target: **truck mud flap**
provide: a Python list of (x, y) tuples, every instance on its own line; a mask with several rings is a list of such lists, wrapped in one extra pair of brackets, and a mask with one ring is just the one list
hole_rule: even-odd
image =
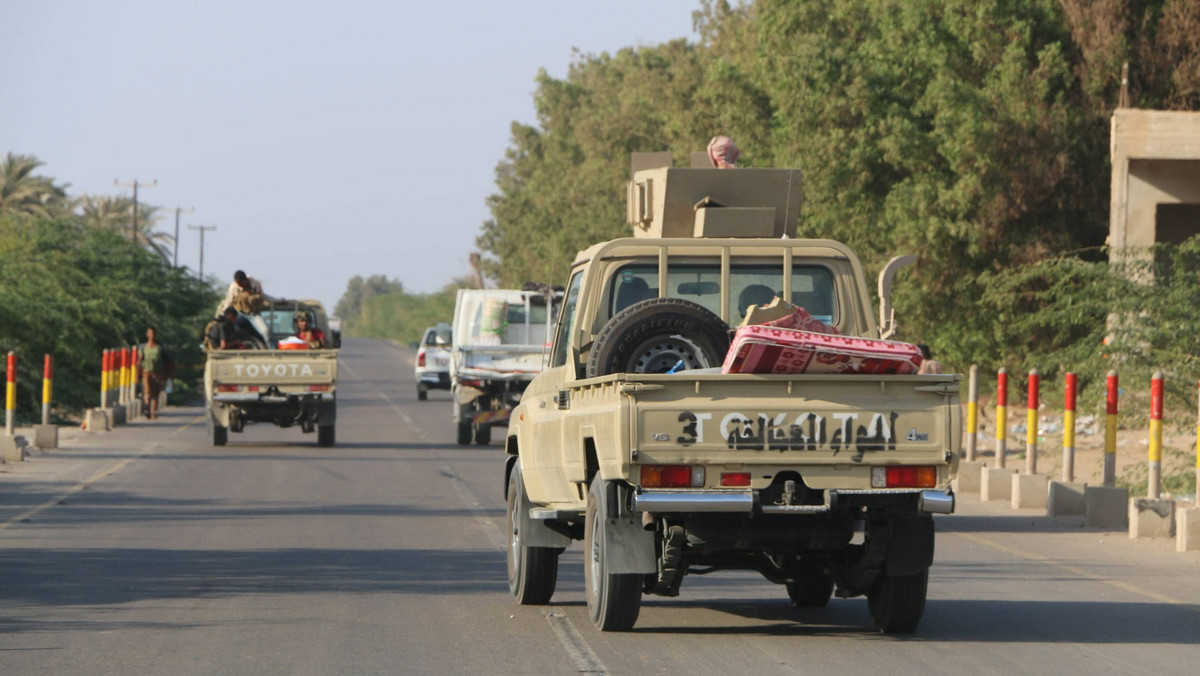
[(887, 574), (892, 577), (900, 577), (917, 574), (929, 568), (933, 564), (935, 532), (933, 519), (929, 517), (895, 519), (890, 525), (891, 532), (886, 554), (886, 566)]
[(627, 489), (613, 482), (605, 482), (605, 490), (601, 492), (606, 503), (600, 506), (600, 513), (605, 515), (605, 564), (607, 572), (614, 574), (648, 574), (657, 572), (657, 559), (655, 549), (655, 533), (642, 528), (640, 513), (628, 508)]

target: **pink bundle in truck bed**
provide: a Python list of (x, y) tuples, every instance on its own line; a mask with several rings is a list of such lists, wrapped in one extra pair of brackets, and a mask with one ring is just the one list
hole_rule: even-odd
[(812, 332), (766, 325), (752, 325), (738, 328), (722, 368), (722, 373), (809, 374), (915, 374), (922, 360), (920, 349), (912, 344)]

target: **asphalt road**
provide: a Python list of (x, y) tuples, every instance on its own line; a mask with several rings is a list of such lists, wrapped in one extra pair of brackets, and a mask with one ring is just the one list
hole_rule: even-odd
[(647, 598), (634, 632), (604, 635), (591, 627), (584, 604), (579, 544), (563, 554), (558, 589), (549, 607), (519, 607), (508, 594), (501, 531), (504, 520), (500, 434), (490, 448), (455, 446), (446, 392), (419, 403), (412, 378), (412, 351), (381, 342), (347, 340), (342, 353), (337, 447), (317, 448), (314, 435), (259, 425), (216, 449), (207, 444), (200, 409), (171, 409), (157, 422), (142, 421), (107, 434), (73, 437), (61, 448), (0, 472), (0, 674), (570, 674), (863, 674), (1195, 674), (1200, 667), (1200, 553), (1176, 553), (1169, 542), (1130, 542), (1124, 534), (1086, 531), (1071, 523), (964, 499), (956, 516), (938, 517), (938, 547), (924, 623), (914, 638), (889, 638), (872, 631), (864, 599), (833, 600), (825, 610), (795, 610), (784, 590), (752, 574), (729, 573), (687, 578), (678, 599)]

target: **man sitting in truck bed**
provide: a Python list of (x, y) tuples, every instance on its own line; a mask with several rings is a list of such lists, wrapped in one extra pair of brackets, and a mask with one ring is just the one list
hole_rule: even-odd
[(294, 314), (294, 318), (296, 326), (296, 336), (304, 340), (309, 349), (323, 349), (327, 347), (326, 339), (324, 333), (319, 329), (312, 325), (308, 312), (303, 311), (299, 311)]
[(243, 349), (256, 343), (263, 343), (264, 341), (246, 318), (240, 315), (234, 307), (227, 307), (223, 313), (220, 322), (210, 330), (208, 341), (215, 349)]

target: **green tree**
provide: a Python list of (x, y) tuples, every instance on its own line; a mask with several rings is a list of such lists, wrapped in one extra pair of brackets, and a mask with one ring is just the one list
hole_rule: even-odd
[[(78, 201), (79, 215), (83, 224), (94, 229), (110, 231), (128, 238), (133, 226), (133, 200), (127, 196), (89, 195), (85, 193)], [(150, 250), (166, 259), (170, 258), (173, 250), (174, 237), (164, 232), (155, 231), (154, 227), (159, 217), (157, 207), (140, 201), (137, 206), (138, 220), (136, 239), (138, 246)]]
[(57, 185), (49, 178), (33, 173), (43, 164), (32, 155), (16, 155), (9, 151), (0, 163), (0, 214), (23, 214), (47, 218), (63, 213), (67, 208), (65, 187)]
[(84, 227), (69, 217), (50, 221), (14, 215), (0, 216), (0, 351), (14, 350), (20, 355), (19, 412), (26, 420), (40, 411), (41, 357), (48, 352), (56, 358), (55, 401), (61, 413), (72, 413), (94, 403), (99, 384), (100, 350), (142, 342), (146, 326), (157, 326), (161, 340), (171, 348), (177, 362), (180, 385), (193, 386), (203, 364), (198, 337), (210, 309), (217, 299), (215, 290), (153, 252), (131, 245), (127, 239), (113, 232)]
[(391, 293), (398, 293), (403, 291), (403, 284), (398, 280), (388, 278), (386, 275), (378, 274), (364, 278), (357, 275), (348, 280), (347, 288), (337, 303), (334, 309), (334, 315), (342, 321), (344, 335), (351, 336), (356, 335), (355, 326), (362, 314), (364, 303), (373, 296)]

